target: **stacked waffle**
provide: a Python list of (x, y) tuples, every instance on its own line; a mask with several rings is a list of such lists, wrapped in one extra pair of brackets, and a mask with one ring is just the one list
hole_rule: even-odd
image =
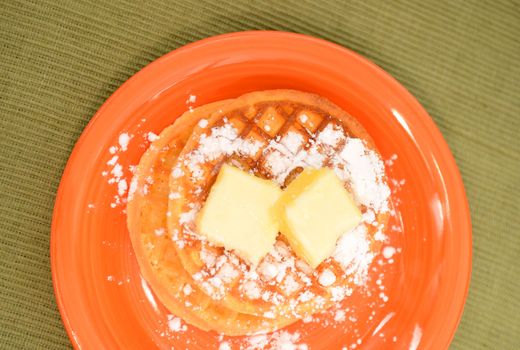
[(273, 249), (254, 267), (234, 252), (214, 245), (197, 231), (196, 218), (222, 165), (230, 164), (262, 178), (269, 179), (285, 187), (305, 168), (331, 167), (353, 195), (363, 215), (363, 221), (354, 231), (366, 238), (365, 254), (376, 254), (381, 244), (378, 238), (388, 219), (390, 191), (386, 183), (383, 163), (370, 137), (358, 122), (338, 107), (320, 96), (291, 90), (274, 90), (250, 93), (235, 99), (216, 102), (196, 108), (184, 114), (162, 132), (141, 158), (130, 188), (127, 211), (130, 236), (142, 274), (160, 300), (171, 312), (203, 330), (214, 330), (225, 335), (241, 335), (272, 331), (324, 310), (348, 297), (355, 287), (363, 284), (356, 256), (357, 252), (349, 246), (349, 232), (339, 239), (334, 254), (314, 269), (297, 256), (283, 236), (279, 235)]

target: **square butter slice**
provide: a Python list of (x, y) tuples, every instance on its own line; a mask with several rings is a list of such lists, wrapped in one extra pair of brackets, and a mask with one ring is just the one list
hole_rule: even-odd
[(325, 168), (320, 169), (306, 169), (286, 188), (276, 205), (279, 216), (281, 233), (286, 237), (298, 256), (302, 258), (315, 269), (324, 260), (332, 255), (337, 241), (340, 236), (356, 227), (361, 222), (361, 213), (349, 192), (344, 188), (342, 183), (332, 170)]
[(204, 205), (197, 219), (197, 225), (198, 231), (214, 244), (236, 252), (241, 257), (253, 265), (255, 265), (272, 249), (279, 231), (279, 226), (274, 206), (281, 194), (281, 189), (271, 181), (256, 177), (237, 168), (225, 164), (221, 169)]

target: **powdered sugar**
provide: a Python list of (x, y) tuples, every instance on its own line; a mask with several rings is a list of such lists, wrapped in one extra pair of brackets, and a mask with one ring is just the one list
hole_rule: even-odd
[(184, 174), (184, 173), (181, 168), (176, 167), (172, 169), (172, 177), (175, 178), (179, 178), (183, 176)]
[(320, 275), (318, 280), (321, 285), (325, 287), (331, 286), (336, 281), (336, 277), (334, 273), (329, 269), (324, 269), (326, 270), (322, 271)]
[(170, 192), (168, 198), (171, 200), (177, 199), (181, 198), (181, 197), (180, 193), (176, 192)]
[(187, 330), (187, 326), (182, 322), (181, 318), (177, 317), (173, 315), (168, 315), (167, 318), (167, 323), (170, 330), (170, 331), (175, 332), (183, 332)]
[(344, 133), (341, 129), (330, 124), (329, 124), (320, 132), (317, 138), (318, 143), (329, 146), (333, 147), (337, 146), (340, 140), (345, 139)]
[(333, 257), (342, 267), (347, 275), (352, 275), (355, 284), (362, 285), (365, 281), (367, 277), (369, 267), (374, 257), (374, 253), (371, 252), (369, 242), (366, 236), (367, 232), (367, 228), (363, 225), (359, 225), (351, 231), (345, 234), (339, 239), (334, 252)]
[(128, 188), (128, 187), (127, 183), (125, 179), (121, 179), (117, 184), (118, 188), (118, 195), (120, 196), (124, 196)]
[(303, 138), (300, 134), (293, 132), (289, 132), (280, 140), (280, 144), (286, 147), (287, 150), (292, 154), (296, 154), (296, 153), (300, 148), (303, 144)]
[(259, 299), (261, 295), (261, 290), (256, 282), (252, 281), (247, 281), (247, 282), (243, 284), (243, 289), (246, 296), (250, 299)]
[(304, 143), (303, 137), (299, 134), (291, 131), (286, 134), (279, 140), (272, 140), (264, 151), (266, 155), (266, 164), (275, 179), (280, 185), (284, 184), (286, 178), (292, 170), (298, 167), (321, 167), (323, 164), (324, 156), (314, 150), (307, 150), (303, 149)]
[[(252, 156), (258, 152), (262, 144), (258, 141), (246, 140), (238, 138), (237, 130), (230, 124), (224, 124), (224, 126), (212, 128), (210, 135), (202, 134), (199, 141), (199, 146), (194, 150), (185, 156), (184, 163), (188, 168), (194, 178), (200, 178), (204, 174), (200, 165), (226, 155), (239, 154), (246, 156)], [(171, 176), (178, 177), (182, 176), (179, 169), (175, 168)]]
[(383, 180), (385, 173), (384, 164), (377, 154), (373, 151), (366, 148), (364, 143), (361, 139), (348, 138), (344, 147), (340, 154), (341, 159), (345, 161), (344, 173), (346, 177), (351, 183), (355, 198), (360, 203), (379, 212), (384, 212), (388, 211), (388, 199), (390, 195), (390, 189)]
[(213, 267), (216, 263), (217, 256), (211, 251), (204, 249), (203, 248), (200, 252), (200, 257), (205, 266), (209, 268)]
[(121, 154), (127, 150), (130, 141), (133, 136), (125, 132), (118, 135), (118, 146), (110, 146), (108, 154), (112, 155), (106, 163), (108, 169), (101, 172), (101, 175), (108, 178), (107, 181), (109, 185), (114, 185), (116, 193), (113, 198), (110, 204), (110, 208), (116, 208), (120, 205), (125, 204), (127, 200), (125, 197), (129, 189), (128, 182), (125, 177), (125, 170), (121, 162)]
[(206, 119), (202, 119), (198, 122), (198, 126), (201, 128), (206, 128), (208, 125), (208, 120)]
[[(297, 167), (309, 167), (318, 168), (323, 166), (326, 156), (331, 157), (333, 169), (339, 177), (350, 184), (355, 198), (359, 203), (378, 213), (388, 211), (388, 201), (391, 191), (384, 181), (385, 173), (384, 164), (377, 154), (366, 146), (362, 140), (354, 138), (345, 137), (344, 132), (338, 127), (329, 124), (318, 134), (315, 141), (311, 141), (308, 147), (304, 148), (302, 135), (294, 132), (289, 132), (278, 141), (272, 140), (264, 152), (266, 156), (266, 163), (277, 182), (282, 186), (287, 176)], [(344, 143), (342, 150), (337, 148)]]
[(159, 139), (159, 136), (156, 134), (152, 132), (148, 132), (146, 135), (146, 137), (149, 142), (153, 142)]
[(396, 253), (396, 249), (394, 247), (390, 246), (385, 246), (382, 251), (383, 256), (387, 259), (391, 259), (394, 254)]
[(230, 350), (232, 349), (228, 342), (221, 342), (219, 346), (218, 350)]
[(154, 230), (155, 235), (158, 236), (162, 236), (164, 235), (166, 231), (165, 228), (161, 228), (163, 227), (159, 228), (158, 228)]
[(190, 284), (185, 284), (183, 288), (183, 293), (188, 296), (191, 294), (193, 290)]
[(137, 189), (138, 182), (136, 177), (133, 177), (130, 183), (130, 185), (128, 195), (128, 200), (132, 200), (135, 193)]
[(260, 265), (258, 270), (264, 280), (268, 281), (273, 279), (273, 278), (277, 276), (278, 272), (278, 270), (276, 266), (271, 263), (267, 262), (265, 262)]
[(189, 223), (194, 221), (197, 211), (196, 209), (192, 209), (192, 210), (180, 214), (179, 217), (179, 222), (181, 225)]
[(293, 275), (287, 275), (283, 281), (282, 286), (282, 288), (283, 292), (287, 295), (291, 295), (300, 289), (301, 285), (297, 282)]
[(127, 133), (121, 133), (118, 138), (118, 140), (120, 147), (122, 151), (126, 151), (128, 149), (128, 145), (131, 138), (131, 136)]
[(245, 350), (260, 350), (264, 349), (277, 350), (306, 350), (308, 349), (307, 345), (299, 343), (300, 337), (300, 333), (298, 332), (291, 333), (287, 331), (278, 331), (280, 332), (275, 332), (269, 335), (259, 335), (251, 336), (247, 338), (247, 343), (241, 348)]
[(189, 103), (195, 103), (197, 99), (197, 96), (195, 95), (190, 94), (186, 102)]

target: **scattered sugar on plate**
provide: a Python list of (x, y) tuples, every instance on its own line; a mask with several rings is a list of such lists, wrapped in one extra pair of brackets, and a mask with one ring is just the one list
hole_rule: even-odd
[(346, 317), (345, 316), (345, 311), (343, 310), (337, 310), (334, 315), (334, 321), (338, 322), (342, 322), (344, 321)]
[(391, 155), (389, 159), (385, 160), (385, 165), (390, 166), (390, 167), (394, 165), (394, 163), (398, 158), (397, 153), (396, 155), (395, 153)]
[(106, 163), (106, 164), (110, 166), (115, 166), (119, 158), (119, 156), (115, 155)]
[(156, 134), (152, 132), (148, 132), (146, 135), (146, 137), (149, 142), (153, 142), (159, 139), (160, 137)]
[(186, 102), (187, 103), (195, 103), (197, 99), (197, 96), (195, 95), (190, 94)]
[(126, 151), (128, 149), (128, 145), (131, 138), (131, 136), (127, 133), (121, 133), (118, 138), (118, 141), (122, 151)]
[(183, 324), (182, 319), (173, 315), (168, 315), (167, 318), (168, 328), (173, 332), (183, 332), (187, 330), (187, 326)]
[(396, 253), (396, 249), (393, 247), (389, 246), (385, 246), (382, 251), (383, 256), (387, 259), (391, 259), (394, 254)]
[(123, 196), (126, 192), (128, 188), (128, 187), (127, 183), (125, 179), (121, 179), (117, 184), (118, 188), (118, 192), (119, 196)]

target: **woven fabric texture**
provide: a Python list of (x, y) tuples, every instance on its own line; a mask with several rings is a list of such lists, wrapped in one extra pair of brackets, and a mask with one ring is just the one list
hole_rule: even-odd
[(520, 349), (520, 339), (520, 136), (520, 1), (345, 1), (321, 0), (251, 1), (245, 0), (199, 1), (98, 1), (2, 0), (0, 8), (0, 349), (65, 349), (71, 346), (60, 320), (53, 294), (49, 260), (49, 242), (52, 208), (60, 177), (75, 141), (97, 109), (124, 81), (158, 57), (189, 42), (222, 33), (254, 29), (294, 31), (326, 39), (352, 49), (373, 61), (395, 77), (416, 96), (434, 119), (452, 149), (463, 177), (471, 208), (473, 225), (474, 263), (471, 288), (464, 315), (450, 349)]

